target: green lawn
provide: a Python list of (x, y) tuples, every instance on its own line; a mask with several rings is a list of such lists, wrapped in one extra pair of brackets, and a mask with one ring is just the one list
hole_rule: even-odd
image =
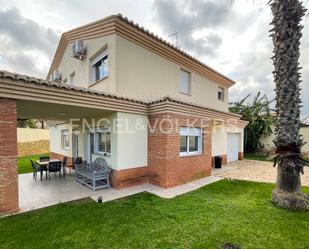
[[(274, 160), (269, 160), (268, 158), (270, 157), (266, 155), (252, 154), (245, 154), (244, 158), (248, 160), (253, 160), (264, 161), (268, 161), (270, 162)], [(309, 158), (305, 158), (308, 160), (309, 160)]]
[(47, 156), (50, 154), (43, 154), (41, 155), (34, 155), (30, 156), (18, 157), (18, 172), (19, 174), (30, 173), (32, 172), (32, 167), (30, 161), (29, 161), (30, 159), (34, 161), (38, 160), (40, 156)]
[[(144, 193), (115, 201), (101, 204), (88, 200), (84, 202), (61, 204), (41, 210), (0, 219), (0, 248), (117, 248), (121, 249), (130, 248), (178, 248), (197, 248), (202, 249), (220, 248), (223, 243), (228, 242), (240, 245), (243, 248), (290, 249), (309, 248), (309, 212), (291, 212), (275, 207), (270, 201), (270, 194), (274, 185), (241, 181), (233, 181), (223, 180), (187, 194), (169, 200), (160, 198), (150, 194)], [(305, 192), (309, 193), (309, 188), (304, 188)]]

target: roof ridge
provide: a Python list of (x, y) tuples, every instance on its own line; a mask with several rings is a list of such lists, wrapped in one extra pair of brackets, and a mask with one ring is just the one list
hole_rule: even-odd
[(103, 21), (109, 20), (110, 19), (120, 17), (118, 16), (122, 14), (113, 14), (108, 16), (107, 16), (103, 18), (97, 19), (99, 20), (92, 21), (83, 25), (73, 28), (62, 33), (64, 35), (68, 33), (73, 32), (81, 28), (85, 28), (92, 25), (99, 23)]

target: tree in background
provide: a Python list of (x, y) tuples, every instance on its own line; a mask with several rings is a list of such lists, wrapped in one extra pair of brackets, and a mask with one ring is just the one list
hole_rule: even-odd
[(45, 120), (36, 120), (40, 123), (41, 129), (45, 129)]
[(37, 128), (37, 126), (35, 120), (31, 119), (17, 119), (17, 127), (20, 128)]
[(278, 165), (277, 182), (277, 188), (273, 190), (272, 197), (273, 202), (279, 206), (286, 208), (297, 210), (309, 210), (309, 197), (301, 191), (300, 173), (303, 173), (303, 167), (309, 163), (303, 159), (301, 152), (303, 141), (300, 135), (300, 109), (301, 105), (300, 94), (300, 67), (299, 63), (300, 51), (300, 42), (303, 27), (301, 23), (306, 11), (302, 3), (298, 0), (271, 0), (270, 4), (273, 16), (271, 34), (274, 46), (274, 54), (273, 58), (274, 69), (273, 73), (276, 86), (276, 115), (277, 119), (276, 126), (276, 137), (274, 141), (276, 148), (275, 165)]
[(272, 132), (272, 126), (274, 123), (274, 119), (270, 105), (272, 101), (269, 101), (266, 95), (262, 96), (259, 91), (251, 103), (248, 101), (249, 95), (242, 99), (236, 102), (230, 103), (229, 111), (238, 114), (242, 115), (242, 119), (249, 122), (244, 131), (244, 146), (245, 152), (250, 153), (256, 152), (260, 146), (260, 139), (262, 135), (270, 135)]
[(44, 129), (48, 126), (46, 126), (46, 122), (45, 120), (37, 119), (39, 120), (33, 119), (17, 119), (17, 127), (20, 128), (27, 128), (40, 129)]

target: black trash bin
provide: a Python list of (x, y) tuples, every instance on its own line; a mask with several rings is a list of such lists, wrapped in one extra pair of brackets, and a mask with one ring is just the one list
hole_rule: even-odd
[(221, 168), (222, 166), (222, 157), (220, 156), (215, 156), (215, 168)]

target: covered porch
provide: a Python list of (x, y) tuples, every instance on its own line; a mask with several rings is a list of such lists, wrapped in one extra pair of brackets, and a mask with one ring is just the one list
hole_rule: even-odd
[[(72, 200), (89, 196), (93, 192), (75, 181), (74, 176), (69, 176), (61, 178), (52, 177), (51, 182), (45, 179), (41, 182), (39, 178), (35, 181), (32, 178), (32, 174), (18, 175), (17, 166), (17, 132), (16, 121), (18, 118), (27, 119), (37, 119), (50, 120), (56, 124), (66, 123), (71, 120), (77, 120), (94, 117), (105, 118), (118, 112), (128, 113), (138, 115), (145, 115), (147, 111), (147, 105), (139, 101), (127, 99), (94, 91), (87, 89), (72, 87), (62, 84), (47, 81), (7, 72), (0, 70), (0, 181), (0, 213), (12, 213), (21, 210), (31, 210), (33, 205), (36, 207), (55, 204), (59, 202)], [(85, 160), (86, 150), (76, 150), (71, 146), (67, 152), (69, 157), (80, 156)], [(117, 169), (117, 165), (110, 161), (111, 167)], [(77, 146), (84, 149), (84, 143)], [(109, 190), (112, 196), (114, 194), (113, 190)], [(60, 141), (61, 137), (57, 138), (52, 138)], [(94, 197), (100, 193), (94, 193)], [(50, 157), (53, 158), (53, 152)]]

